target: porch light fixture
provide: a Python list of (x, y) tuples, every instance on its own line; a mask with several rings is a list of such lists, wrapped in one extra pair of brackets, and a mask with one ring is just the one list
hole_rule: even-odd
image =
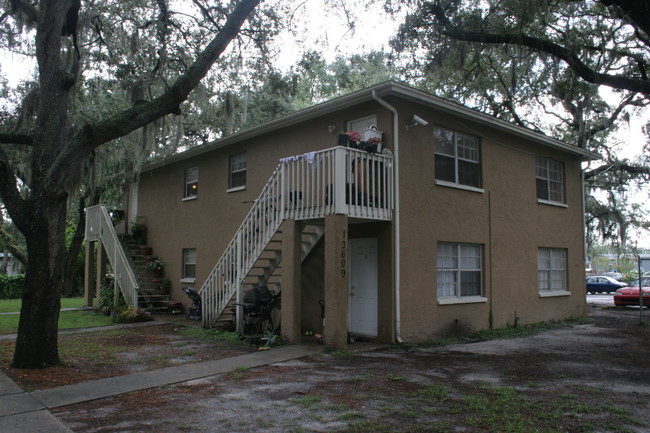
[(407, 131), (411, 128), (417, 126), (424, 126), (428, 125), (429, 122), (414, 114), (412, 117), (412, 123), (406, 125), (406, 129)]

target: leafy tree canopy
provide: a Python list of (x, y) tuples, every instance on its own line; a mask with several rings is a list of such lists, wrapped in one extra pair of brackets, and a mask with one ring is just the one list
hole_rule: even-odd
[[(644, 226), (645, 209), (628, 202), (628, 190), (650, 182), (650, 165), (643, 153), (644, 141), (638, 142), (637, 153), (642, 155), (637, 161), (619, 157), (613, 133), (633, 116), (640, 115), (650, 102), (650, 82), (647, 73), (650, 62), (650, 3), (625, 0), (468, 0), (407, 1), (411, 10), (392, 45), (408, 59), (408, 80), (441, 96), (454, 99), (495, 116), (544, 133), (600, 154), (602, 159), (591, 164), (585, 174), (591, 192), (598, 189), (608, 191), (606, 195), (591, 193), (588, 198), (588, 221), (592, 221), (593, 235), (625, 242), (630, 225)], [(405, 3), (387, 0), (387, 6), (396, 10)]]
[[(204, 2), (200, 0), (171, 2), (167, 0), (94, 1), (66, 0), (47, 1), (5, 0), (0, 5), (0, 47), (33, 55), (38, 67), (35, 82), (25, 85), (18, 112), (3, 116), (0, 128), (0, 198), (13, 222), (26, 238), (27, 265), (20, 320), (13, 365), (19, 368), (38, 368), (58, 363), (57, 322), (66, 264), (75, 261), (77, 256), (66, 251), (66, 232), (69, 197), (84, 188), (93, 192), (98, 171), (107, 167), (117, 171), (124, 160), (134, 165), (150, 154), (163, 155), (182, 141), (181, 123), (176, 120), (183, 112), (189, 95), (212, 70), (214, 79), (225, 87), (245, 75), (237, 71), (245, 63), (265, 58), (267, 40), (274, 35), (274, 19), (279, 9), (257, 9), (259, 0)], [(101, 150), (108, 147), (112, 150), (102, 159)], [(135, 172), (127, 167), (123, 173)], [(77, 207), (83, 210), (83, 200)]]

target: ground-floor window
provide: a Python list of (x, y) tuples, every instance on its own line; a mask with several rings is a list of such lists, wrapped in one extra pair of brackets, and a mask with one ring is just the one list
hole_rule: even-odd
[(449, 298), (478, 297), (482, 296), (482, 245), (478, 244), (439, 242), (437, 246), (437, 292), (438, 298)]
[(182, 279), (196, 279), (196, 249), (192, 248), (187, 248), (183, 250), (183, 258)]
[(538, 248), (538, 290), (541, 292), (566, 291), (567, 286), (566, 277), (566, 249), (558, 248)]

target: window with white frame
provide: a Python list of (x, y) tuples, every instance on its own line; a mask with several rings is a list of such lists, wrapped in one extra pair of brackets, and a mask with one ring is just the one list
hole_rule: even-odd
[(196, 257), (196, 248), (187, 248), (182, 250), (183, 254), (182, 275), (182, 279), (187, 280), (194, 280), (196, 277)]
[(567, 290), (566, 273), (566, 250), (561, 248), (538, 248), (538, 289), (540, 293), (559, 292), (563, 292)]
[(245, 152), (243, 152), (230, 156), (230, 170), (229, 187), (230, 189), (237, 188), (241, 188), (245, 187), (246, 183), (247, 158)]
[(439, 242), (437, 246), (437, 294), (438, 298), (451, 298), (478, 297), (482, 296), (482, 245), (478, 244)]
[(435, 179), (444, 182), (472, 187), (481, 188), (480, 142), (478, 137), (466, 134), (440, 127), (433, 127), (434, 138), (435, 160)]
[(194, 198), (198, 196), (198, 171), (199, 173), (198, 167), (193, 167), (185, 170), (185, 183), (184, 198), (188, 199), (190, 198)]
[(538, 200), (565, 204), (564, 191), (564, 168), (561, 162), (542, 157), (536, 157), (536, 184), (537, 196)]
[(350, 121), (348, 121), (347, 126), (347, 131), (358, 131), (361, 135), (364, 131), (372, 126), (377, 126), (377, 115), (371, 115), (361, 118)]

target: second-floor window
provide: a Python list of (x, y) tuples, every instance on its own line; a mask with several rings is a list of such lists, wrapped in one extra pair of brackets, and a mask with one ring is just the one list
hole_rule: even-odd
[(195, 198), (198, 194), (198, 167), (194, 167), (186, 169), (185, 174), (185, 185), (184, 198)]
[(564, 192), (564, 168), (562, 163), (557, 161), (542, 157), (536, 157), (536, 183), (537, 197), (539, 200), (557, 203), (565, 203)]
[(242, 188), (246, 186), (247, 157), (245, 151), (231, 156), (230, 159), (230, 170), (229, 187), (230, 189), (237, 188)]
[(440, 127), (434, 127), (435, 169), (435, 176), (436, 180), (459, 185), (481, 188), (480, 145), (478, 137), (473, 136), (448, 129)]

